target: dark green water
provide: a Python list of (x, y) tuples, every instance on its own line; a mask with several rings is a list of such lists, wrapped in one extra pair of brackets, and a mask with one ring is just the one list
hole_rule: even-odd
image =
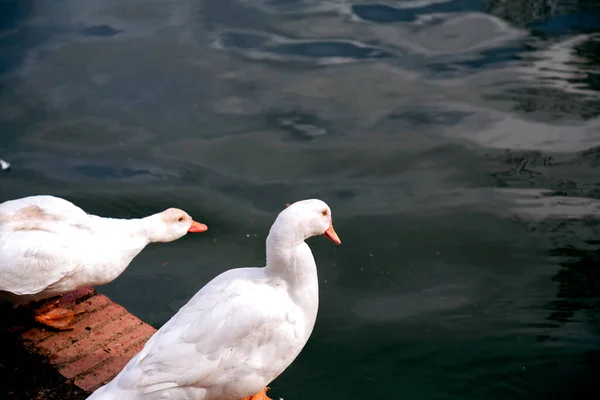
[(600, 12), (596, 2), (571, 0), (525, 1), (428, 0), (383, 2), (327, 0), (157, 0), (51, 1), (1, 0), (0, 5), (0, 157), (12, 163), (12, 171), (0, 173), (0, 201), (35, 194), (53, 194), (72, 200), (89, 212), (105, 216), (140, 217), (175, 205), (209, 226), (210, 232), (147, 248), (118, 280), (100, 290), (158, 328), (210, 278), (235, 266), (263, 265), (264, 239), (275, 216), (285, 203), (317, 196), (330, 204), (341, 247), (321, 238), (310, 239), (320, 272), (321, 308), (313, 337), (297, 361), (272, 385), (272, 398), (297, 399), (597, 399), (600, 388)]

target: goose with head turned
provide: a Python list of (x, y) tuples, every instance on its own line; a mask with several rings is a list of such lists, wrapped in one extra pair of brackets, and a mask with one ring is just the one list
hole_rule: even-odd
[[(57, 296), (82, 288), (109, 283), (118, 277), (147, 244), (154, 242), (169, 242), (180, 238), (188, 232), (202, 232), (207, 230), (206, 225), (196, 222), (184, 211), (172, 208), (151, 216), (139, 219), (113, 219), (90, 215), (67, 200), (43, 194), (0, 203), (0, 300), (7, 301), (16, 306)], [(72, 311), (59, 307), (56, 301), (34, 311), (36, 320), (41, 324), (58, 329), (69, 329), (74, 315)]]
[(272, 226), (266, 241), (266, 266), (258, 268), (239, 268), (226, 271), (208, 283), (161, 328), (150, 339), (142, 349), (113, 380), (93, 393), (87, 400), (266, 400), (267, 386), (293, 362), (309, 339), (317, 316), (318, 304), (318, 281), (316, 264), (311, 251), (305, 240), (315, 235), (325, 235), (340, 245), (340, 240), (333, 228), (330, 209), (322, 200), (311, 199), (294, 203), (281, 212)]

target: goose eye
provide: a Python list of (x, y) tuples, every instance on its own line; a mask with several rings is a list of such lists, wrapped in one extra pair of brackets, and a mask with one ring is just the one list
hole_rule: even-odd
[(179, 217), (178, 220), (178, 222), (182, 222), (186, 219), (183, 217)]
[(327, 210), (323, 210), (322, 213), (323, 216), (328, 216), (328, 211)]

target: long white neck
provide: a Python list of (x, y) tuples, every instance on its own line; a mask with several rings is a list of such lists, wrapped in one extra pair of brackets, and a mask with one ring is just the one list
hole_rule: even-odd
[(312, 253), (309, 247), (297, 233), (283, 223), (278, 224), (277, 221), (272, 227), (266, 242), (266, 255), (267, 259), (265, 273), (273, 279), (280, 279), (286, 282), (290, 295), (298, 305), (303, 308), (312, 321), (308, 326), (311, 330), (318, 308), (318, 278), (316, 264)]
[(161, 232), (159, 230), (161, 226), (158, 213), (144, 218), (136, 219), (115, 219), (89, 215), (90, 219), (90, 228), (98, 233), (104, 233), (111, 234), (116, 237), (127, 237), (137, 241), (145, 246), (149, 243), (160, 241)]
[(287, 229), (284, 223), (277, 224), (277, 220), (272, 227), (266, 242), (266, 260), (265, 274), (275, 281), (281, 280), (286, 283), (288, 292), (293, 301), (302, 309), (306, 318), (304, 327), (306, 337), (310, 336), (317, 317), (319, 303), (318, 278), (316, 264), (312, 253), (309, 247), (295, 231)]
[(311, 284), (317, 280), (317, 273), (316, 264), (312, 253), (308, 245), (302, 241), (293, 245), (281, 245), (274, 240), (267, 239), (267, 255), (266, 270), (269, 275), (278, 277), (284, 280), (291, 286), (300, 287), (306, 284)]

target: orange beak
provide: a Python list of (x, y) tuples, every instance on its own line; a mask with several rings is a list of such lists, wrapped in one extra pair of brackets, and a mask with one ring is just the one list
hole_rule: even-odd
[(205, 224), (199, 223), (195, 221), (192, 221), (191, 227), (189, 228), (188, 232), (204, 232), (208, 230), (208, 228)]
[(336, 244), (338, 245), (341, 244), (341, 241), (338, 236), (334, 229), (332, 223), (329, 228), (325, 231), (324, 236), (328, 237), (330, 239)]

